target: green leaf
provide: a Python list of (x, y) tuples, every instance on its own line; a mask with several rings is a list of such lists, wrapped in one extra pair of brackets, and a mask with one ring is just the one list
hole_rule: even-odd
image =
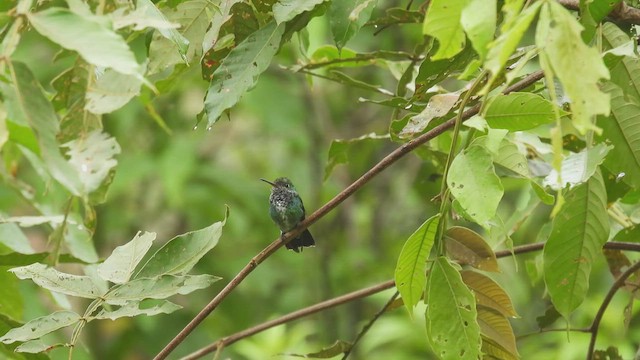
[(63, 311), (58, 311), (48, 315), (31, 320), (24, 325), (20, 327), (12, 329), (0, 338), (0, 342), (8, 344), (18, 341), (22, 342), (39, 338), (49, 333), (64, 327), (72, 325), (80, 321), (81, 317), (74, 312), (65, 310)]
[(129, 280), (138, 264), (150, 248), (156, 237), (155, 233), (144, 232), (142, 235), (139, 231), (134, 238), (129, 242), (114, 249), (111, 255), (102, 263), (97, 266), (97, 273), (103, 279), (118, 284), (126, 283)]
[(333, 140), (329, 149), (327, 163), (325, 167), (325, 171), (324, 182), (328, 179), (335, 167), (340, 164), (346, 164), (349, 160), (349, 152), (353, 144), (368, 140), (374, 140), (387, 139), (390, 137), (386, 135), (379, 135), (372, 133), (357, 138), (344, 140), (340, 139)]
[(217, 276), (202, 274), (204, 275), (184, 275), (180, 276), (170, 275), (164, 275), (159, 277), (147, 278), (139, 278), (114, 287), (109, 291), (103, 297), (107, 303), (115, 305), (125, 305), (131, 301), (140, 301), (144, 299), (164, 299), (177, 294), (185, 295), (194, 291), (208, 287), (213, 283), (221, 279)]
[(444, 239), (447, 252), (451, 257), (460, 263), (469, 265), (480, 270), (498, 272), (499, 268), (494, 252), (489, 245), (480, 235), (473, 231), (463, 227), (455, 226), (450, 228), (445, 232)]
[(394, 278), (398, 290), (410, 314), (412, 314), (414, 306), (419, 302), (422, 296), (427, 278), (426, 277), (426, 262), (434, 242), (438, 227), (440, 214), (437, 214), (425, 221), (406, 241), (402, 249), (396, 266)]
[(315, 6), (328, 0), (281, 0), (274, 4), (273, 8), (273, 12), (275, 20), (278, 25), (290, 21), (298, 15), (304, 12), (312, 10)]
[(630, 101), (626, 99), (620, 88), (610, 83), (605, 83), (604, 90), (611, 94), (611, 103), (612, 109), (611, 113), (608, 117), (598, 116), (597, 125), (604, 130), (602, 135), (597, 137), (597, 141), (612, 145), (613, 146), (603, 164), (612, 172), (618, 174), (624, 173), (624, 180), (636, 188), (640, 188), (640, 105), (634, 101)]
[(120, 147), (115, 139), (100, 130), (94, 130), (82, 138), (77, 139), (61, 145), (69, 150), (65, 153), (69, 158), (68, 162), (76, 172), (82, 185), (81, 194), (85, 196), (97, 190), (109, 174), (112, 169), (117, 165), (117, 161), (113, 157), (120, 152)]
[[(555, 122), (554, 104), (538, 95), (531, 93), (512, 93), (507, 95), (498, 95), (492, 100), (486, 110), (484, 117), (491, 128), (498, 129), (506, 129), (510, 131), (519, 131), (532, 129), (541, 125)], [(566, 115), (566, 112), (559, 110), (560, 115)]]
[(40, 154), (46, 165), (49, 173), (61, 184), (77, 197), (81, 195), (81, 185), (76, 173), (60, 152), (56, 137), (59, 130), (59, 124), (57, 116), (51, 104), (44, 94), (42, 89), (29, 69), (25, 64), (18, 62), (12, 62), (10, 67), (11, 73), (12, 86), (0, 80), (0, 91), (4, 94), (10, 120), (21, 125), (28, 125), (35, 130), (40, 148)]
[(30, 265), (9, 270), (21, 279), (30, 279), (39, 286), (52, 291), (78, 297), (93, 299), (99, 298), (103, 293), (90, 277), (74, 275), (60, 272), (46, 265), (40, 263), (36, 263)]
[(429, 102), (423, 111), (416, 115), (411, 117), (409, 121), (398, 135), (400, 138), (405, 139), (412, 137), (423, 132), (429, 125), (433, 119), (446, 116), (453, 108), (456, 104), (460, 95), (459, 93), (448, 93), (435, 95), (429, 99)]
[(19, 253), (24, 254), (33, 254), (34, 251), (30, 244), (28, 239), (17, 225), (13, 223), (5, 223), (0, 225), (0, 244), (4, 245), (10, 249)]
[(475, 139), (472, 143), (472, 145), (480, 145), (486, 147), (491, 153), (494, 164), (500, 166), (500, 169), (504, 169), (509, 171), (511, 175), (515, 175), (516, 177), (527, 178), (531, 177), (531, 174), (525, 154), (521, 153), (516, 144), (507, 139), (503, 139), (500, 141), (497, 149), (490, 148), (488, 144), (489, 140), (488, 136), (482, 136)]
[[(628, 35), (614, 24), (606, 21), (603, 25), (603, 41), (610, 49), (605, 54), (604, 58), (610, 68), (611, 81), (622, 89), (626, 96), (630, 96), (635, 103), (640, 104), (640, 60), (636, 54), (635, 43)], [(605, 83), (603, 90), (610, 88), (609, 84)], [(614, 101), (612, 98), (612, 107)], [(609, 91), (613, 96), (614, 94)]]
[(459, 271), (444, 257), (438, 257), (433, 264), (427, 284), (425, 297), (427, 306), (425, 314), (428, 339), (439, 359), (447, 360), (452, 359), (476, 359), (480, 357), (480, 349), (481, 345), (480, 328), (476, 319), (477, 315), (476, 302), (473, 294), (463, 282)]
[(140, 90), (142, 83), (142, 79), (136, 76), (119, 73), (111, 69), (107, 69), (86, 92), (86, 101), (84, 109), (95, 114), (103, 114), (112, 112), (126, 105), (131, 99), (140, 94)]
[(572, 121), (577, 130), (583, 134), (590, 130), (600, 131), (598, 127), (593, 124), (594, 117), (599, 114), (608, 115), (610, 111), (610, 97), (599, 88), (599, 80), (609, 78), (609, 71), (605, 66), (597, 49), (587, 46), (583, 41), (580, 34), (583, 29), (574, 16), (558, 3), (554, 2), (544, 2), (541, 11), (536, 32), (536, 44), (541, 52), (541, 63), (543, 70), (549, 74), (553, 73), (559, 79), (566, 94), (571, 102)]
[(266, 70), (278, 49), (284, 29), (284, 25), (276, 26), (275, 21), (271, 23), (252, 34), (229, 53), (220, 66), (213, 74), (213, 79), (209, 87), (204, 103), (207, 119), (207, 127), (211, 126), (216, 122), (223, 112), (236, 104), (244, 93), (252, 88), (257, 81), (260, 74)]
[(329, 10), (330, 26), (334, 41), (336, 45), (339, 49), (345, 46), (348, 41), (352, 38), (369, 19), (378, 0), (355, 0), (353, 1), (332, 1)]
[(209, 226), (203, 229), (186, 233), (175, 237), (168, 242), (163, 246), (141, 267), (139, 271), (134, 277), (136, 279), (153, 277), (168, 274), (178, 275), (185, 274), (209, 251), (217, 245), (219, 239), (222, 234), (222, 229), (228, 216), (228, 209), (227, 207), (224, 219)]
[(175, 34), (168, 37), (160, 32), (156, 33), (153, 37), (149, 47), (149, 58), (148, 73), (155, 74), (164, 71), (170, 66), (184, 62), (188, 63), (195, 59), (199, 59), (203, 54), (203, 40), (208, 27), (216, 10), (216, 6), (214, 2), (206, 0), (189, 0), (181, 2), (176, 8), (166, 8), (165, 16), (170, 22), (180, 24), (179, 35), (185, 38), (187, 42), (186, 44), (183, 39), (178, 38)]
[(561, 170), (561, 181), (559, 182), (557, 169), (552, 169), (548, 176), (543, 181), (544, 185), (550, 187), (555, 190), (559, 190), (564, 188), (568, 185), (573, 186), (583, 183), (591, 178), (605, 158), (612, 147), (601, 143), (592, 148), (583, 150), (579, 153), (572, 153), (562, 161)]
[(597, 256), (601, 256), (601, 248), (608, 238), (609, 230), (609, 224), (607, 212), (606, 191), (601, 174), (598, 170), (587, 182), (579, 185), (568, 192), (565, 197), (566, 202), (554, 219), (551, 233), (544, 247), (543, 253), (544, 265), (544, 278), (552, 301), (557, 310), (567, 319), (572, 311), (580, 305), (586, 296), (589, 283), (589, 277), (592, 264)]
[[(511, 13), (515, 16), (509, 16), (507, 5), (504, 5), (503, 9), (506, 18), (501, 28), (500, 35), (490, 46), (485, 64), (485, 68), (491, 72), (491, 78), (486, 86), (490, 87), (504, 68), (510, 56), (514, 53), (524, 34), (537, 14), (543, 2), (534, 2), (525, 10), (521, 12), (517, 9)], [(514, 5), (518, 2), (513, 2)]]
[(10, 318), (10, 319), (18, 321), (22, 319), (24, 305), (22, 296), (20, 292), (17, 279), (13, 275), (8, 272), (6, 267), (0, 267), (0, 285), (0, 313)]
[(471, 0), (466, 7), (462, 10), (460, 22), (471, 42), (474, 48), (479, 55), (481, 61), (486, 57), (489, 47), (489, 43), (493, 40), (497, 19), (497, 0)]
[(111, 68), (122, 74), (139, 75), (142, 67), (137, 63), (133, 53), (123, 38), (110, 29), (104, 27), (101, 23), (93, 21), (90, 18), (78, 15), (65, 8), (52, 7), (36, 13), (29, 13), (27, 16), (32, 26), (42, 35), (66, 49), (77, 51), (87, 62), (100, 67)]
[(459, 53), (465, 46), (465, 36), (461, 22), (461, 17), (463, 9), (468, 5), (471, 0), (460, 0), (451, 2), (447, 0), (434, 0), (429, 3), (423, 25), (423, 34), (435, 37), (438, 41), (438, 51), (432, 56), (432, 60), (447, 59), (452, 57)]
[(446, 181), (451, 193), (470, 217), (480, 225), (486, 225), (488, 221), (494, 217), (499, 203), (504, 193), (503, 187), (499, 179), (495, 173), (491, 155), (484, 147), (478, 146), (470, 146), (454, 158)]
[(470, 61), (475, 58), (475, 54), (471, 47), (465, 47), (462, 52), (456, 55), (451, 59), (432, 60), (432, 56), (426, 56), (420, 66), (418, 74), (415, 80), (415, 85), (416, 93), (414, 97), (422, 96), (432, 87), (447, 78), (460, 74)]
[(182, 308), (182, 306), (173, 303), (166, 300), (151, 307), (141, 307), (141, 303), (138, 301), (127, 302), (126, 304), (115, 310), (109, 311), (103, 309), (93, 318), (98, 319), (106, 319), (115, 320), (124, 317), (133, 317), (141, 315), (152, 316), (160, 314), (169, 314)]
[(605, 19), (605, 17), (623, 0), (613, 0), (615, 1), (607, 0), (593, 0), (588, 3), (589, 11), (593, 19), (596, 23), (600, 22)]

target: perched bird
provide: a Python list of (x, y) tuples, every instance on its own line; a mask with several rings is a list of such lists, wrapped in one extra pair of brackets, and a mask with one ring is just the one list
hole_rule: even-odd
[[(259, 179), (271, 185), (272, 189), (269, 200), (270, 204), (269, 212), (272, 219), (278, 226), (281, 231), (281, 236), (285, 233), (295, 228), (305, 217), (305, 211), (303, 203), (292, 183), (287, 177), (281, 177), (272, 182), (265, 179)], [(286, 243), (286, 247), (299, 253), (303, 247), (315, 246), (315, 242), (309, 230), (305, 229), (298, 237), (293, 239)]]

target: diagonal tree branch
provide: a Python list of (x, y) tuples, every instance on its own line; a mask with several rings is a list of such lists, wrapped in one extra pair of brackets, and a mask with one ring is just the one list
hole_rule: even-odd
[[(245, 338), (273, 327), (311, 315), (321, 311), (369, 296), (391, 288), (395, 285), (394, 280), (389, 280), (382, 283), (333, 298), (290, 313), (278, 318), (259, 324), (236, 333), (222, 338), (209, 345), (198, 350), (180, 359), (182, 360), (194, 360)], [(502, 258), (514, 255), (529, 253), (543, 250), (544, 242), (516, 246), (511, 250), (501, 250), (495, 252), (496, 258)], [(640, 243), (620, 242), (612, 242), (606, 242), (603, 248), (609, 250), (619, 250), (640, 252)], [(590, 332), (590, 329), (582, 329), (577, 331)], [(534, 335), (529, 333), (527, 336)]]
[[(300, 223), (298, 227), (270, 244), (257, 255), (252, 258), (249, 262), (214, 298), (210, 303), (206, 305), (182, 331), (175, 337), (155, 356), (154, 360), (163, 360), (224, 300), (256, 267), (270, 256), (285, 243), (299, 234), (306, 228), (320, 219), (358, 190), (378, 174), (404, 156), (430, 140), (450, 129), (455, 125), (455, 117), (424, 134), (402, 145), (384, 158), (358, 179), (331, 200)], [(523, 89), (543, 78), (543, 71), (537, 71), (527, 76), (504, 90), (505, 94)], [(469, 119), (480, 111), (480, 103), (463, 112), (462, 121)]]

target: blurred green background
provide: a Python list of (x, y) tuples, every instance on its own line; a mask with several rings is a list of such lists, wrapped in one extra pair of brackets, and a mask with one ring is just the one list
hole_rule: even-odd
[[(103, 119), (105, 131), (115, 137), (122, 148), (115, 177), (105, 204), (97, 207), (97, 230), (94, 241), (102, 259), (115, 248), (131, 239), (139, 230), (158, 233), (158, 245), (179, 234), (207, 226), (223, 217), (226, 204), (231, 213), (219, 245), (198, 264), (194, 273), (210, 273), (224, 278), (209, 288), (173, 300), (186, 308), (170, 315), (92, 322), (81, 337), (90, 350), (77, 351), (75, 359), (147, 359), (157, 353), (254, 256), (280, 234), (268, 215), (269, 187), (257, 179), (287, 176), (295, 183), (309, 213), (320, 207), (399, 145), (388, 140), (368, 140), (352, 145), (348, 165), (339, 165), (325, 181), (326, 156), (332, 140), (354, 138), (368, 133), (387, 134), (393, 109), (359, 101), (360, 97), (373, 98), (370, 92), (279, 68), (297, 63), (299, 41), (294, 37), (239, 105), (209, 131), (201, 126), (194, 131), (195, 117), (201, 110), (207, 83), (201, 79), (199, 66), (193, 66), (169, 91), (151, 102), (173, 133), (168, 134), (151, 117), (139, 97)], [(318, 245), (299, 254), (281, 250), (260, 265), (178, 349), (171, 358), (187, 354), (222, 337), (320, 301), (391, 279), (403, 241), (426, 219), (436, 213), (437, 205), (430, 200), (440, 191), (439, 170), (430, 162), (410, 154), (379, 176), (310, 228)], [(394, 290), (390, 290), (247, 338), (223, 350), (221, 359), (276, 359), (288, 353), (306, 354), (331, 344), (337, 339), (352, 340), (366, 322), (384, 305)], [(421, 310), (411, 319), (403, 307), (385, 314), (358, 346), (352, 359), (429, 359)], [(544, 314), (550, 300), (544, 298), (544, 285), (537, 275), (540, 252), (499, 260), (503, 273), (493, 276), (509, 293), (521, 318), (511, 320), (516, 336), (538, 331), (535, 318)], [(525, 337), (517, 343), (523, 359), (583, 359), (589, 335), (563, 331)], [(629, 333), (622, 326), (622, 313), (630, 295), (617, 294), (600, 327), (598, 348), (616, 345), (626, 359), (632, 357), (640, 335), (637, 316), (633, 316)], [(56, 48), (32, 30), (24, 35), (14, 59), (26, 62), (44, 86), (71, 63), (64, 59), (51, 63)], [(348, 46), (356, 51), (391, 50), (410, 51), (420, 38), (420, 24), (390, 28), (375, 35), (376, 29), (365, 26)], [(594, 265), (590, 295), (571, 320), (574, 327), (588, 326), (612, 280), (603, 260)], [(57, 309), (34, 284), (24, 281), (18, 284), (25, 297), (25, 321)], [(516, 245), (539, 241), (538, 234), (551, 209), (540, 205), (513, 236)], [(352, 76), (393, 91), (397, 81), (385, 65), (349, 69)], [(507, 215), (532, 193), (514, 179), (505, 183), (506, 194), (500, 211)], [(28, 215), (31, 210), (10, 188), (0, 187), (1, 210), (10, 215)], [(310, 51), (332, 42), (326, 17), (319, 17), (309, 25)], [(44, 229), (29, 229), (30, 239), (37, 244), (46, 241)], [(52, 359), (66, 358), (66, 349), (51, 352)], [(53, 194), (42, 184), (40, 196)], [(33, 173), (33, 169), (24, 166), (19, 172)], [(376, 10), (396, 4), (390, 0)], [(140, 97), (152, 97), (147, 88)], [(565, 328), (560, 320), (554, 327)], [(135, 44), (144, 47), (142, 39)]]

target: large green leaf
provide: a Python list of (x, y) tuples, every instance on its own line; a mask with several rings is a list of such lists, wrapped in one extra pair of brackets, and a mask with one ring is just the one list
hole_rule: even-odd
[(203, 40), (208, 27), (214, 14), (217, 10), (214, 2), (206, 0), (190, 0), (181, 2), (176, 8), (166, 8), (165, 15), (168, 20), (174, 23), (180, 24), (179, 33), (185, 39), (180, 39), (177, 34), (171, 35), (158, 32), (154, 35), (149, 47), (149, 59), (148, 72), (152, 74), (164, 71), (167, 67), (184, 62), (188, 63), (199, 58), (203, 55)]
[(611, 95), (612, 109), (610, 116), (606, 117), (598, 117), (597, 125), (603, 129), (602, 135), (597, 138), (600, 141), (614, 146), (605, 160), (604, 165), (611, 171), (617, 174), (624, 173), (624, 180), (636, 188), (640, 188), (640, 105), (634, 101), (626, 98), (618, 86), (606, 82), (604, 89)]
[(554, 219), (551, 233), (544, 247), (543, 255), (544, 265), (544, 278), (552, 301), (556, 309), (566, 318), (581, 304), (587, 293), (592, 264), (596, 257), (601, 255), (601, 248), (607, 240), (609, 232), (606, 191), (601, 174), (598, 170), (587, 182), (577, 186), (568, 192), (565, 197), (566, 202)]
[(402, 249), (396, 266), (394, 278), (398, 290), (410, 314), (413, 314), (413, 307), (418, 303), (422, 296), (427, 278), (426, 277), (426, 262), (434, 242), (438, 227), (440, 214), (436, 214), (424, 222), (406, 241)]
[(18, 321), (22, 319), (24, 303), (22, 296), (19, 290), (18, 281), (15, 276), (8, 272), (6, 267), (0, 265), (0, 283), (3, 286), (0, 286), (0, 314), (1, 314), (13, 320)]
[(552, 169), (548, 176), (544, 180), (543, 184), (557, 190), (562, 189), (568, 185), (572, 187), (576, 185), (584, 182), (591, 178), (605, 158), (612, 147), (603, 144), (599, 144), (594, 147), (584, 150), (579, 153), (572, 153), (562, 160), (560, 178), (556, 169)]
[[(506, 129), (510, 131), (519, 131), (531, 129), (541, 125), (551, 123), (555, 121), (554, 104), (538, 95), (531, 93), (512, 93), (507, 95), (499, 95), (491, 101), (485, 112), (484, 117), (491, 128), (498, 129)], [(566, 114), (561, 109), (560, 114)]]
[(481, 60), (485, 58), (489, 48), (489, 44), (493, 39), (496, 26), (497, 16), (497, 0), (471, 0), (467, 6), (463, 10), (461, 14), (461, 24), (470, 40), (474, 48), (479, 55)]
[(81, 185), (76, 173), (60, 152), (56, 137), (59, 130), (59, 124), (57, 116), (51, 104), (44, 94), (42, 89), (30, 70), (25, 64), (18, 62), (12, 62), (10, 67), (11, 85), (0, 81), (0, 91), (4, 94), (10, 120), (21, 125), (27, 125), (36, 131), (38, 141), (42, 157), (50, 174), (74, 195), (81, 196)]
[(425, 297), (427, 306), (425, 314), (428, 339), (439, 358), (444, 360), (453, 359), (476, 359), (480, 357), (480, 349), (481, 345), (480, 330), (477, 320), (476, 302), (473, 294), (463, 282), (459, 271), (444, 257), (440, 257), (433, 263), (427, 284)]
[(432, 60), (447, 59), (454, 56), (464, 49), (465, 45), (465, 35), (461, 21), (462, 11), (471, 0), (460, 0), (456, 1), (440, 0), (432, 0), (429, 4), (423, 26), (423, 33), (435, 37), (438, 41), (438, 51), (432, 56)]
[[(625, 94), (638, 104), (640, 104), (640, 60), (636, 54), (634, 48), (634, 41), (623, 31), (614, 24), (606, 21), (603, 25), (603, 42), (609, 49), (604, 57), (605, 61), (609, 59), (606, 63), (609, 68), (612, 82), (621, 88)], [(624, 49), (620, 54), (616, 55), (620, 49)], [(614, 100), (612, 98), (612, 106)]]
[(331, 30), (335, 44), (339, 48), (344, 47), (348, 41), (352, 38), (369, 19), (378, 0), (355, 0), (353, 1), (332, 1), (329, 10), (329, 18)]
[(139, 231), (134, 238), (129, 242), (114, 249), (111, 255), (102, 263), (97, 266), (97, 273), (103, 279), (118, 284), (120, 284), (128, 281), (139, 263), (150, 248), (156, 237), (155, 233), (144, 232), (142, 235)]
[(30, 279), (39, 286), (52, 291), (68, 295), (92, 299), (96, 299), (103, 295), (102, 291), (96, 283), (88, 276), (81, 276), (60, 272), (53, 268), (40, 263), (36, 263), (30, 265), (9, 270), (21, 279)]
[(536, 32), (536, 44), (541, 52), (541, 64), (544, 70), (549, 74), (553, 73), (561, 82), (564, 92), (571, 102), (572, 121), (575, 127), (583, 134), (588, 130), (598, 130), (593, 121), (597, 114), (608, 115), (610, 111), (610, 97), (599, 88), (599, 80), (609, 78), (609, 73), (597, 49), (587, 46), (583, 41), (580, 35), (583, 28), (571, 13), (559, 4), (555, 2), (544, 2), (541, 11)]
[(203, 229), (186, 233), (175, 237), (168, 242), (155, 253), (140, 269), (134, 277), (135, 279), (148, 278), (169, 274), (176, 275), (185, 274), (210, 250), (217, 245), (218, 241), (222, 234), (222, 229), (228, 216), (228, 208), (224, 219), (209, 226)]
[(279, 0), (273, 7), (273, 11), (275, 20), (277, 24), (281, 24), (291, 20), (298, 15), (304, 12), (312, 10), (315, 6), (328, 0)]
[(280, 41), (284, 31), (284, 25), (278, 25), (274, 22), (271, 23), (252, 34), (229, 53), (220, 66), (214, 73), (204, 103), (207, 119), (207, 127), (211, 126), (216, 122), (223, 112), (236, 104), (244, 93), (252, 88), (257, 81), (260, 74), (266, 70), (279, 47)]
[(24, 325), (20, 327), (12, 329), (0, 338), (0, 342), (8, 344), (18, 341), (24, 342), (29, 340), (36, 339), (56, 330), (76, 323), (82, 318), (74, 312), (65, 310), (63, 311), (58, 311), (48, 315), (31, 320)]
[(140, 74), (141, 68), (137, 62), (133, 53), (123, 38), (112, 30), (106, 27), (101, 23), (93, 21), (88, 17), (80, 16), (67, 9), (54, 7), (35, 13), (31, 13), (27, 15), (30, 22), (38, 32), (64, 48), (76, 51), (88, 62), (94, 65), (113, 69), (122, 74)]
[(484, 147), (475, 145), (477, 146), (471, 146), (455, 157), (446, 180), (451, 193), (470, 217), (480, 225), (486, 225), (488, 221), (494, 217), (499, 203), (504, 193), (503, 187), (495, 172), (491, 154)]
[[(491, 78), (488, 83), (489, 87), (493, 83), (498, 76), (503, 70), (510, 56), (516, 49), (522, 38), (540, 9), (542, 2), (535, 2), (525, 10), (520, 13), (520, 9), (514, 9), (505, 4), (502, 11), (505, 12), (505, 20), (502, 25), (500, 35), (490, 46), (485, 64), (485, 68), (491, 72)], [(519, 2), (513, 1), (512, 6)]]

